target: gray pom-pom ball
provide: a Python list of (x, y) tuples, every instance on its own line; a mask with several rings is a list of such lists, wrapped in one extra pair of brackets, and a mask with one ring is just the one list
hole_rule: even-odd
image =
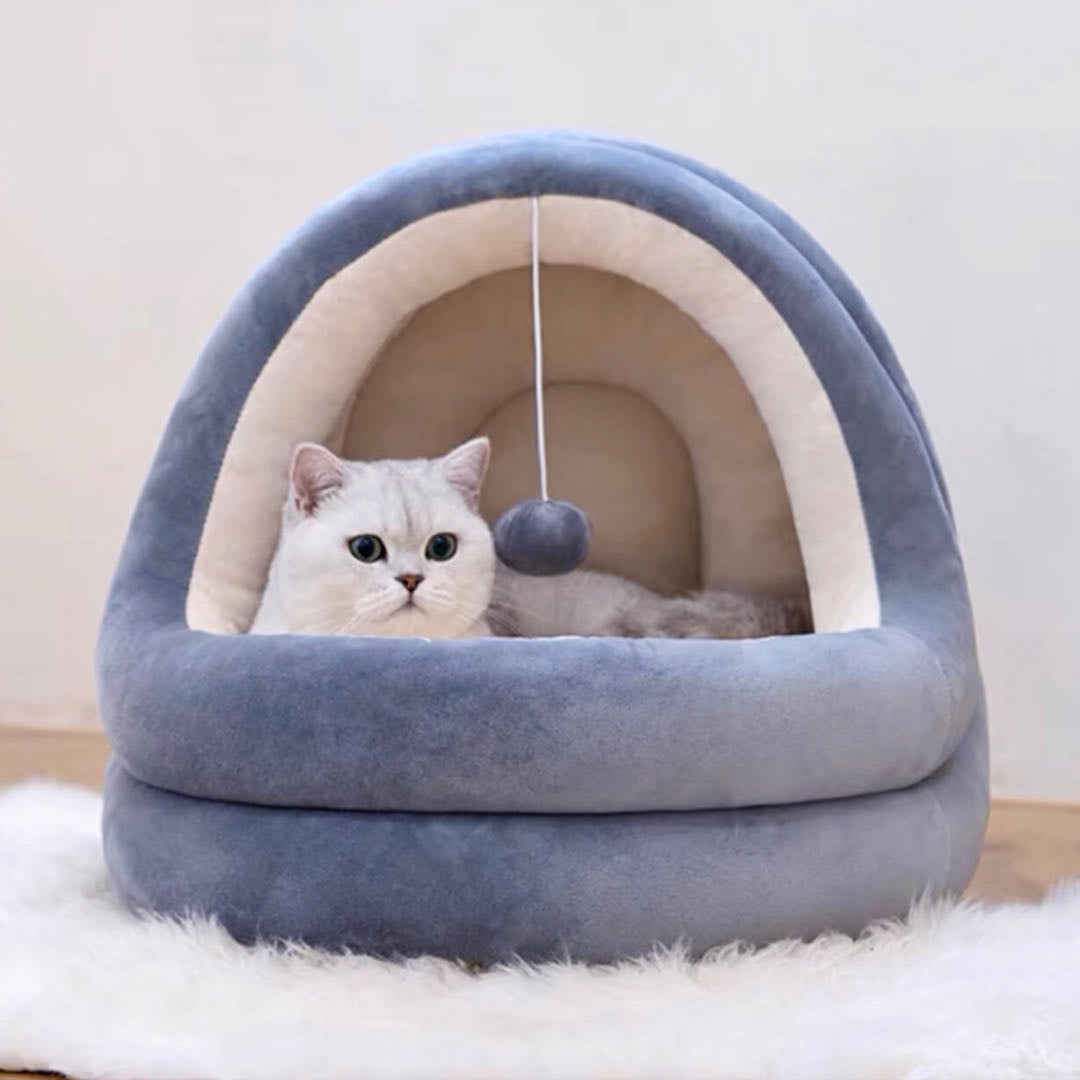
[(554, 499), (537, 499), (517, 503), (501, 515), (494, 527), (495, 550), (501, 561), (512, 569), (529, 575), (544, 576), (563, 574), (575, 568), (587, 554), (591, 533), (591, 526), (585, 513), (570, 502)]

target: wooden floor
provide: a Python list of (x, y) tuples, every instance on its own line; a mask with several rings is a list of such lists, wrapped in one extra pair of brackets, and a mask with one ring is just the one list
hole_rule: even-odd
[(1080, 878), (1080, 805), (1068, 805), (1005, 801), (994, 801), (981, 857), (967, 896), (989, 901), (1039, 900), (1055, 882), (1068, 878)]
[[(993, 804), (982, 858), (966, 895), (989, 901), (1033, 900), (1040, 898), (1053, 883), (1067, 877), (1080, 877), (1080, 806), (997, 801)], [(37, 775), (100, 788), (108, 752), (102, 734), (90, 730), (70, 731), (0, 728), (0, 787)], [(0, 1072), (0, 1079), (32, 1080), (40, 1074)]]
[(10, 727), (0, 724), (0, 787), (33, 777), (44, 777), (99, 788), (103, 782), (108, 747), (101, 730), (59, 730)]

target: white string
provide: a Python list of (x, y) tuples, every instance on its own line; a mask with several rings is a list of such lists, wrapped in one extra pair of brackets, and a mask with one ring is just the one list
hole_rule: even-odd
[(537, 447), (539, 471), (540, 496), (543, 501), (548, 501), (545, 425), (543, 387), (543, 357), (541, 327), (539, 267), (539, 203), (537, 195), (531, 198), (531, 270), (535, 398)]

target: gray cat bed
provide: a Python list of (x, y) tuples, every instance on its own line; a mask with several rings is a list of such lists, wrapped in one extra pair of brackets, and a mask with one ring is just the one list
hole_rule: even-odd
[[(263, 265), (226, 313), (181, 393), (138, 503), (110, 596), (99, 648), (101, 709), (115, 753), (106, 786), (105, 849), (112, 876), (132, 904), (164, 913), (212, 912), (242, 941), (265, 935), (381, 953), (439, 953), (476, 961), (564, 954), (601, 961), (682, 939), (698, 950), (726, 941), (856, 930), (875, 918), (902, 914), (915, 894), (962, 890), (976, 864), (987, 804), (985, 718), (966, 586), (944, 486), (917, 407), (881, 330), (845, 276), (786, 215), (716, 172), (652, 147), (561, 132), (493, 138), (423, 156), (362, 183), (316, 214)], [(782, 594), (805, 589), (814, 615), (814, 634), (746, 641), (587, 638), (443, 640), (246, 635), (274, 548), (289, 456), (297, 441), (321, 440), (348, 457), (434, 456), (477, 431), (491, 435), (494, 454), (482, 508), (489, 520), (535, 490), (527, 277), (530, 197), (541, 195), (550, 489), (586, 509), (594, 525), (590, 561), (666, 592), (727, 584)]]

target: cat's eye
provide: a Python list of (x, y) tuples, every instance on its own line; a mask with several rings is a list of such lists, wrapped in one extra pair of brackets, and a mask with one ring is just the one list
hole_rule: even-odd
[(436, 533), (429, 540), (426, 546), (425, 555), (428, 559), (436, 561), (446, 561), (454, 555), (457, 549), (457, 538), (451, 533)]
[(348, 539), (348, 548), (351, 554), (358, 560), (365, 563), (373, 563), (386, 557), (386, 550), (381, 538), (373, 534), (362, 534)]

